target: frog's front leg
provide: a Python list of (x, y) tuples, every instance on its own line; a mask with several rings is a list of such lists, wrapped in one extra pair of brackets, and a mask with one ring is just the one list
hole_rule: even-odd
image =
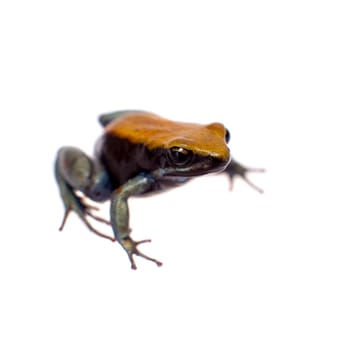
[(141, 174), (127, 182), (113, 193), (111, 199), (111, 205), (110, 209), (111, 223), (116, 240), (120, 243), (128, 255), (132, 269), (137, 269), (133, 256), (136, 255), (142, 257), (155, 263), (159, 266), (163, 265), (159, 261), (149, 257), (139, 251), (137, 246), (143, 243), (150, 242), (150, 240), (134, 241), (130, 236), (129, 218), (128, 199), (130, 196), (139, 195), (152, 190), (156, 188), (156, 180), (151, 174)]
[(79, 149), (74, 147), (63, 147), (58, 151), (55, 166), (55, 176), (64, 205), (65, 209), (64, 217), (59, 230), (62, 230), (70, 212), (74, 211), (92, 232), (104, 238), (115, 241), (115, 239), (100, 232), (91, 225), (87, 218), (88, 216), (100, 222), (109, 224), (109, 221), (95, 215), (92, 210), (98, 209), (86, 203), (83, 197), (77, 195), (76, 191), (80, 191), (89, 198), (96, 201), (103, 201), (109, 198), (111, 192), (111, 188), (108, 175), (101, 165), (87, 156), (86, 154)]
[(247, 177), (247, 173), (254, 172), (265, 172), (265, 169), (261, 168), (254, 168), (246, 167), (239, 163), (233, 159), (232, 158), (229, 164), (225, 169), (224, 172), (228, 175), (230, 183), (230, 189), (234, 188), (233, 187), (234, 177), (238, 177), (242, 178), (245, 182), (253, 188), (260, 193), (263, 193), (263, 190), (250, 181)]

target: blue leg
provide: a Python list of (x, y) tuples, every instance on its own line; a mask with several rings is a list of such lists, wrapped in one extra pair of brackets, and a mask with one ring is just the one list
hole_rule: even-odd
[(112, 190), (111, 190), (107, 173), (104, 170), (97, 162), (91, 159), (79, 149), (72, 147), (63, 147), (58, 151), (55, 166), (55, 174), (56, 180), (65, 209), (64, 217), (61, 225), (59, 229), (62, 230), (70, 212), (74, 211), (92, 232), (102, 237), (115, 241), (115, 239), (100, 232), (93, 227), (87, 219), (88, 216), (102, 223), (110, 224), (108, 221), (95, 215), (92, 211), (98, 209), (84, 202), (84, 197), (76, 195), (78, 190), (91, 199), (97, 201), (103, 201), (109, 198)]
[(234, 177), (238, 177), (242, 178), (245, 182), (253, 188), (260, 193), (263, 193), (263, 190), (251, 182), (247, 177), (247, 173), (252, 172), (265, 172), (265, 169), (259, 168), (249, 168), (242, 165), (236, 161), (232, 159), (230, 163), (224, 171), (228, 176), (230, 181), (230, 189), (234, 188), (233, 187)]
[(150, 175), (140, 174), (126, 183), (112, 194), (110, 211), (111, 221), (111, 225), (116, 239), (122, 246), (128, 255), (132, 269), (136, 269), (136, 265), (133, 256), (136, 255), (142, 257), (155, 263), (160, 267), (162, 263), (145, 255), (138, 250), (137, 246), (143, 243), (150, 242), (150, 240), (134, 241), (130, 236), (131, 230), (129, 226), (129, 220), (128, 197), (135, 195), (139, 195), (153, 189), (156, 185), (155, 179)]

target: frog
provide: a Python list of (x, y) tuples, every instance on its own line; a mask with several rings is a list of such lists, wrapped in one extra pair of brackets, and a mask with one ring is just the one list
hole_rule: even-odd
[[(197, 177), (209, 174), (227, 174), (231, 190), (235, 178), (239, 177), (259, 192), (264, 192), (247, 178), (249, 172), (264, 172), (263, 168), (253, 168), (244, 166), (232, 157), (228, 145), (230, 138), (230, 131), (221, 123), (202, 124), (169, 120), (151, 112), (139, 110), (121, 110), (100, 115), (99, 121), (104, 130), (95, 146), (93, 158), (76, 146), (62, 146), (57, 152), (54, 168), (55, 176), (59, 191), (64, 207), (64, 216), (59, 230), (62, 231), (71, 212), (76, 214), (92, 233), (113, 242), (117, 241), (127, 254), (132, 269), (137, 269), (135, 255), (154, 263), (158, 266), (163, 266), (161, 262), (143, 253), (139, 248), (141, 244), (151, 242), (150, 238), (137, 241), (131, 237), (129, 206), (128, 201), (130, 197), (139, 197), (156, 194), (180, 186)], [(100, 203), (110, 201), (110, 216), (108, 220), (96, 215), (97, 207), (90, 202)], [(111, 226), (114, 236), (104, 234), (92, 224), (91, 219)]]

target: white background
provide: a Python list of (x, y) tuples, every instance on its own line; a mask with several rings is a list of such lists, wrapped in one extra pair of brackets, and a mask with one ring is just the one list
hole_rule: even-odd
[[(293, 349), (350, 349), (349, 164), (349, 97), (350, 89), (349, 12), (344, 1), (33, 1), (3, 1), (0, 6), (1, 67), (0, 71), (1, 197), (0, 270), (0, 349)], [(153, 242), (142, 247), (145, 252), (165, 262), (162, 268), (138, 258), (138, 271), (132, 271), (125, 253), (118, 245), (96, 237), (72, 214), (63, 232), (57, 232), (64, 212), (51, 170), (56, 150), (62, 145), (76, 145), (90, 153), (101, 131), (96, 118), (101, 113), (126, 108), (138, 108), (152, 111), (170, 119), (203, 123), (221, 121), (231, 130), (231, 153), (244, 164), (267, 167), (267, 174), (251, 176), (252, 180), (266, 190), (264, 195), (257, 194), (239, 180), (231, 193), (225, 176), (204, 177), (166, 194), (131, 201), (131, 224), (134, 239), (152, 238)]]

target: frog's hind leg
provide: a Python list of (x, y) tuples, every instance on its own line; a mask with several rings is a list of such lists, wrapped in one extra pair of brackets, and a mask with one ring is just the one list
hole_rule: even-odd
[(106, 224), (110, 224), (109, 221), (97, 216), (92, 211), (99, 209), (87, 203), (84, 196), (80, 196), (75, 192), (79, 191), (87, 197), (97, 201), (103, 201), (109, 198), (111, 192), (111, 188), (108, 176), (106, 172), (98, 162), (94, 161), (78, 148), (72, 147), (63, 147), (58, 151), (55, 166), (55, 176), (64, 205), (65, 209), (64, 217), (61, 225), (59, 229), (62, 230), (71, 211), (75, 212), (90, 230), (97, 235), (115, 242), (115, 238), (104, 234), (93, 227), (87, 219), (89, 217)]

